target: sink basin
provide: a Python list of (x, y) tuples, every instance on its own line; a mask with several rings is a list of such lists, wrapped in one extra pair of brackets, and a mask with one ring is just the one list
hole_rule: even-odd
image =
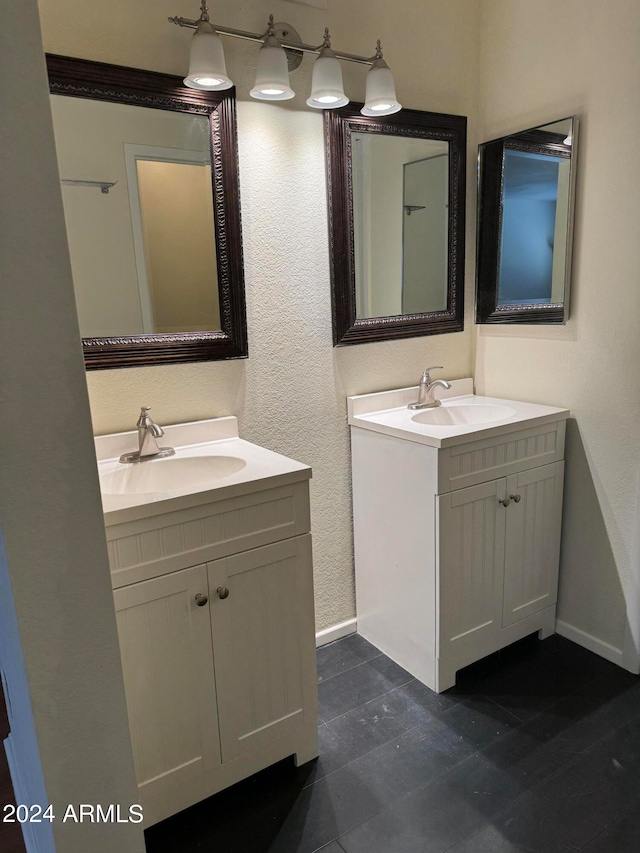
[(471, 405), (456, 405), (452, 404), (424, 410), (412, 416), (414, 422), (438, 426), (456, 426), (468, 424), (485, 424), (510, 418), (515, 415), (515, 410), (507, 406), (483, 404)]
[(418, 397), (418, 387), (411, 387), (348, 397), (348, 421), (351, 427), (369, 430), (393, 437), (408, 440), (440, 449), (527, 429), (532, 426), (564, 420), (568, 417), (568, 410), (539, 404), (473, 394), (473, 384), (471, 379), (454, 380), (440, 406), (431, 409), (413, 410), (407, 407)]
[(242, 470), (248, 464), (241, 457), (221, 455), (208, 455), (154, 460), (124, 465), (116, 470), (107, 472), (100, 476), (101, 490), (104, 494), (126, 494), (137, 495), (171, 491), (188, 486), (197, 490), (209, 484), (213, 484)]

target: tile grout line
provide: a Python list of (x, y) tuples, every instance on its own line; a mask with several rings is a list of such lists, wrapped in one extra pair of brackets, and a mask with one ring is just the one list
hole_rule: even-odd
[(337, 844), (339, 848), (342, 853), (346, 853), (345, 849), (340, 843), (338, 838), (336, 838), (326, 844), (325, 844), (311, 852), (312, 853), (322, 853), (328, 849), (332, 844)]
[(330, 722), (334, 722), (342, 717), (346, 716), (354, 711), (364, 707), (371, 702), (375, 701), (386, 695), (400, 689), (413, 681), (418, 681), (412, 675), (408, 681), (404, 682), (377, 696), (375, 696), (359, 705), (337, 716), (323, 722), (323, 726)]
[[(537, 714), (527, 720), (524, 720), (514, 712), (507, 708), (501, 705), (491, 697), (483, 693), (475, 694), (490, 702), (496, 707), (516, 720), (519, 725), (518, 725), (513, 728), (517, 728), (532, 719), (534, 719), (539, 715)], [(541, 711), (537, 713), (544, 713)]]
[(516, 714), (503, 706), (493, 698), (484, 694), (485, 698), (490, 701), (502, 710), (514, 716), (523, 723), (528, 723), (536, 719), (543, 713), (547, 713), (552, 709), (581, 690), (607, 677), (607, 674), (601, 674), (592, 679), (586, 681), (567, 694), (565, 694), (562, 698), (539, 710), (533, 716), (523, 720)]
[(322, 726), (333, 722), (336, 720), (358, 709), (363, 707), (370, 702), (381, 698), (381, 697), (393, 692), (399, 688), (404, 687), (412, 681), (418, 680), (411, 676), (408, 680), (397, 685), (390, 690), (385, 691), (382, 693), (372, 697), (365, 702), (350, 709), (342, 713), (328, 719), (322, 718), (323, 721)]
[(372, 656), (372, 657), (346, 668), (346, 669), (332, 675), (327, 678), (318, 680), (318, 685), (328, 683), (333, 679), (343, 675), (348, 672), (350, 672), (355, 669), (376, 659), (383, 656), (383, 652), (378, 652), (378, 654)]

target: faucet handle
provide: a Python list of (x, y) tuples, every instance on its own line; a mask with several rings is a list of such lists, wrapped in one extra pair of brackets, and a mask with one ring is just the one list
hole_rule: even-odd
[(430, 371), (436, 369), (443, 369), (443, 366), (432, 366), (425, 369), (422, 377), (423, 381), (427, 382), (427, 383), (431, 381), (430, 376)]
[(138, 427), (145, 426), (148, 418), (149, 418), (148, 413), (151, 407), (149, 406), (141, 406), (140, 415), (137, 424)]

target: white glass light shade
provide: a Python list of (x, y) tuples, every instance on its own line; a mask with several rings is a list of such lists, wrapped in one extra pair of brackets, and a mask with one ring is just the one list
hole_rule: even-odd
[(269, 36), (259, 51), (256, 72), (256, 77), (254, 88), (249, 92), (252, 97), (262, 100), (285, 100), (293, 98), (295, 94), (290, 86), (287, 59), (286, 53), (275, 37)]
[(191, 41), (190, 59), (188, 75), (184, 80), (184, 85), (190, 88), (211, 91), (218, 91), (230, 88), (234, 85), (227, 75), (225, 59), (221, 40), (211, 24), (207, 21), (200, 20)]
[(377, 60), (367, 74), (365, 104), (361, 111), (364, 116), (383, 116), (392, 114), (401, 110), (401, 105), (397, 100), (393, 78), (390, 70), (382, 60)]
[(315, 61), (313, 68), (312, 81), (312, 91), (306, 102), (308, 106), (319, 109), (329, 109), (341, 107), (348, 104), (349, 100), (345, 95), (343, 85), (342, 71), (338, 59), (334, 56), (321, 55)]

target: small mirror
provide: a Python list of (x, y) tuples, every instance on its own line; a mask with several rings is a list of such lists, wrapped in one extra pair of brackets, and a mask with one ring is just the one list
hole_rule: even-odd
[(233, 92), (212, 93), (186, 89), (177, 77), (61, 57), (48, 56), (51, 103), (77, 309), (88, 369), (218, 359), (246, 355), (246, 334)]
[(463, 322), (464, 230), (464, 207), (466, 118), (405, 110), (390, 117), (375, 119), (362, 117), (354, 106), (325, 113), (325, 132), (327, 147), (334, 345), (340, 345), (461, 330)]
[(565, 323), (568, 316), (578, 119), (571, 117), (483, 144), (479, 148), (478, 249), (476, 318), (478, 323)]

